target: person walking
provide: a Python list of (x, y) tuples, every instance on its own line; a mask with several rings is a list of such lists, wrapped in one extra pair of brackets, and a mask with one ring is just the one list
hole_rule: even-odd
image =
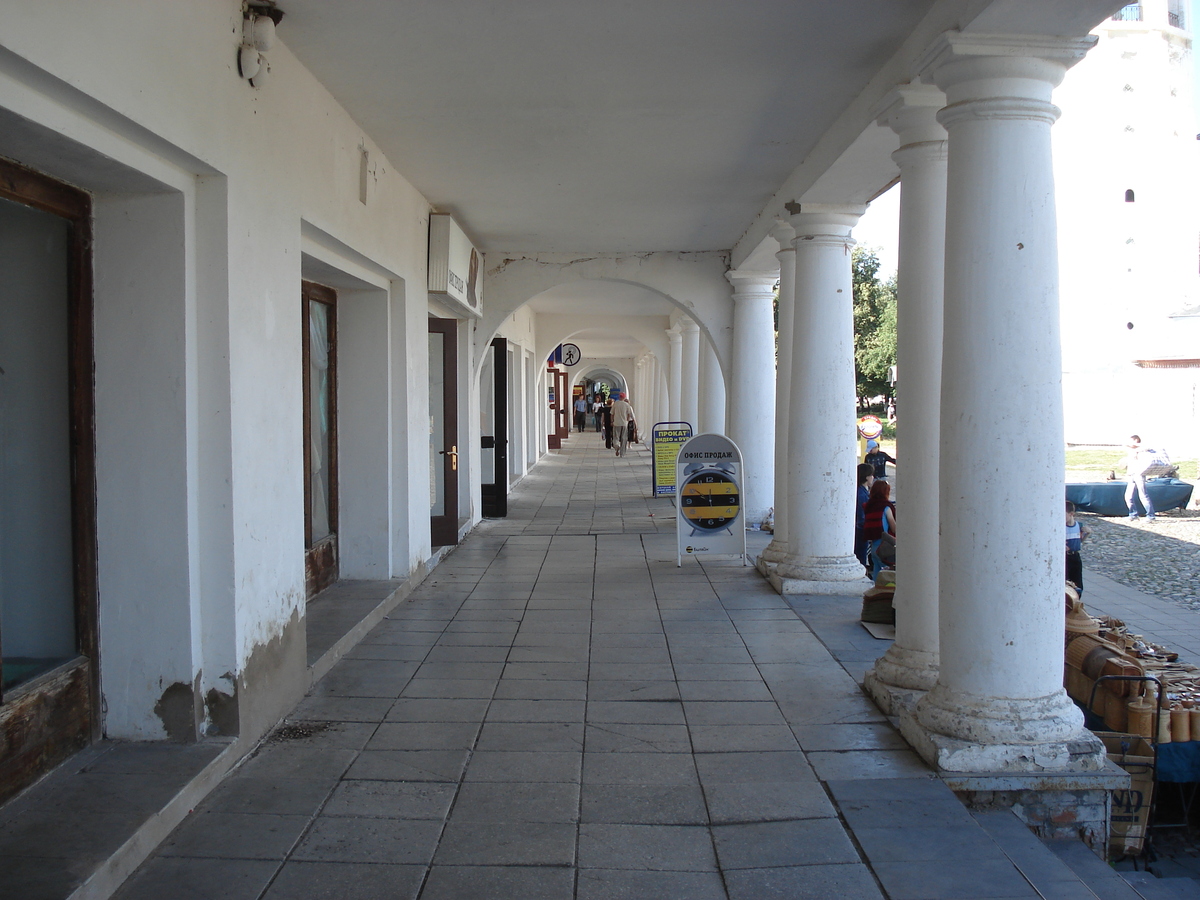
[(586, 417), (588, 406), (586, 399), (581, 393), (575, 399), (573, 403), (575, 424), (578, 432), (584, 432), (586, 425)]
[(593, 397), (592, 410), (594, 418), (595, 432), (600, 433), (602, 429), (603, 414), (605, 409), (605, 404), (603, 396), (598, 391)]
[(627, 451), (630, 424), (635, 423), (635, 416), (633, 408), (626, 399), (626, 392), (619, 392), (617, 401), (613, 405), (611, 409), (611, 419), (612, 441), (616, 448), (615, 455), (620, 458)]

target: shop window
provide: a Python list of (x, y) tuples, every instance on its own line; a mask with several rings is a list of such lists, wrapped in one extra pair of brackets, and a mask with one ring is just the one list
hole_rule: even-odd
[(95, 479), (90, 235), (91, 203), (86, 194), (18, 166), (0, 161), (0, 390), (0, 802), (92, 739), (96, 721)]

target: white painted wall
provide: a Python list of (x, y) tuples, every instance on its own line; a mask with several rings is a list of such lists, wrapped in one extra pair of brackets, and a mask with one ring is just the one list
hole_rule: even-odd
[[(1160, 434), (1179, 452), (1195, 452), (1196, 420), (1182, 418), (1184, 398), (1175, 399), (1161, 370), (1141, 374), (1133, 365), (1133, 359), (1197, 354), (1176, 340), (1180, 330), (1167, 316), (1200, 303), (1196, 242), (1200, 229), (1200, 176), (1190, 34), (1167, 26), (1165, 2), (1145, 5), (1145, 22), (1105, 22), (1093, 32), (1100, 40), (1055, 91), (1055, 102), (1064, 112), (1052, 130), (1058, 205), (1066, 437), (1069, 442), (1125, 442), (1130, 432)], [(1134, 190), (1134, 203), (1125, 202), (1125, 191)]]
[(510, 483), (518, 481), (536, 461), (538, 455), (536, 435), (537, 427), (537, 398), (532, 357), (536, 340), (535, 314), (529, 307), (524, 306), (512, 312), (507, 320), (502, 323), (495, 336), (505, 337), (509, 342), (509, 349), (512, 354), (509, 389), (509, 461)]
[[(261, 90), (252, 88), (234, 69), (241, 15), (238, 3), (188, 4), (154, 16), (140, 0), (114, 0), (101, 6), (62, 3), (38, 5), (2, 0), (0, 16), (6, 51), (0, 55), (0, 153), (104, 195), (96, 202), (97, 415), (102, 674), (110, 736), (161, 736), (153, 700), (173, 681), (226, 690), (256, 651), (278, 638), (304, 605), (299, 282), (308, 231), (374, 274), (373, 300), (355, 296), (348, 337), (371, 357), (348, 369), (349, 427), (364, 439), (351, 442), (350, 457), (377, 473), (390, 469), (392, 496), (368, 500), (350, 477), (348, 570), (404, 576), (429, 555), (427, 505), (413, 499), (428, 491), (425, 433), (409, 427), (409, 397), (425, 398), (424, 295), (428, 204), (286, 48), (286, 28), (270, 55), (272, 77)], [(293, 652), (267, 706), (284, 709), (303, 680)], [(359, 200), (360, 147), (370, 155), (367, 203)], [(364, 408), (379, 403), (381, 421), (366, 425)], [(406, 302), (412, 285), (423, 302)]]

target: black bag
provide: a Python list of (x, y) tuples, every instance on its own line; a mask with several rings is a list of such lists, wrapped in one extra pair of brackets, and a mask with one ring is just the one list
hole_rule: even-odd
[(639, 443), (639, 438), (636, 423), (631, 420), (628, 425), (628, 443)]

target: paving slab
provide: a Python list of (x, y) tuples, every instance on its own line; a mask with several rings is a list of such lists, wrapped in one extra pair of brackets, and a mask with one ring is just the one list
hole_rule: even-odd
[[(509, 519), (484, 521), (418, 586), (337, 661), (287, 719), (286, 726), (196, 808), (116, 895), (121, 900), (191, 896), (288, 900), (298, 897), (567, 900), (679, 897), (695, 900), (986, 896), (1037, 896), (1012, 856), (916, 758), (858, 687), (862, 660), (887, 648), (859, 633), (854, 598), (780, 598), (751, 567), (700, 557), (675, 566), (673, 501), (650, 495), (649, 451), (639, 446), (618, 460), (587, 432), (542, 462), (511, 491)], [(52, 876), (66, 867), (32, 855), (0, 811), (0, 900), (60, 900), (79, 882)], [(95, 764), (94, 779), (115, 765), (137, 770), (146, 816), (154, 813), (159, 772), (188, 768), (177, 747)], [(98, 803), (84, 823), (46, 833), (41, 843), (65, 859), (86, 859), (96, 835), (115, 826)], [(365, 608), (387, 583), (348, 590)], [(1082, 884), (1072, 876), (1043, 882), (1060, 893)], [(752, 532), (749, 547), (761, 550), (771, 536)]]

